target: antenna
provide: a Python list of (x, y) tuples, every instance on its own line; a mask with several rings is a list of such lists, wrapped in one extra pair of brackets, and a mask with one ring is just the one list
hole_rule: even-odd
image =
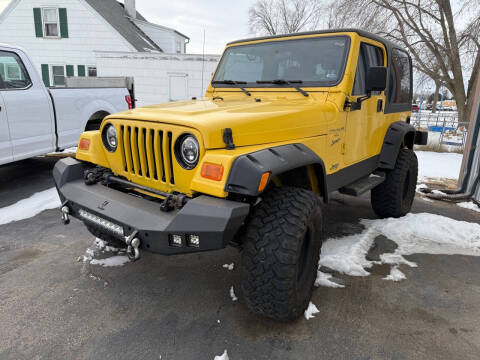
[(205, 55), (205, 29), (203, 29), (203, 42), (202, 59), (202, 66), (201, 83), (201, 96), (203, 99), (204, 95), (203, 93), (204, 77), (204, 73)]

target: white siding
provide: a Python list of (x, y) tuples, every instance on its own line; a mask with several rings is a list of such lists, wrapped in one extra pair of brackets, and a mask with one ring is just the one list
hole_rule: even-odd
[[(205, 61), (202, 61), (202, 55), (180, 54), (176, 55), (140, 53), (97, 52), (98, 76), (133, 76), (135, 81), (135, 90), (138, 101), (137, 105), (142, 106), (166, 102), (173, 99), (179, 100), (178, 96), (182, 93), (180, 88), (171, 89), (170, 86), (182, 86), (186, 80), (186, 93), (185, 100), (193, 97), (202, 98), (219, 60), (220, 55), (205, 55)], [(202, 85), (202, 65), (204, 69), (203, 74), (203, 88)]]
[(157, 25), (144, 22), (144, 21), (135, 20), (135, 24), (157, 44), (162, 49), (164, 53), (177, 53), (176, 43), (178, 40), (181, 44), (181, 53), (185, 53), (185, 42), (186, 38), (176, 33), (174, 30)]
[[(21, 0), (13, 10), (5, 16), (3, 21), (0, 25), (0, 42), (22, 47), (27, 51), (39, 72), (41, 64), (76, 65), (96, 65), (95, 50), (115, 51), (134, 51), (133, 47), (120, 35), (97, 13), (84, 0)], [(67, 8), (69, 38), (57, 39), (36, 38), (35, 33), (33, 9), (43, 7), (50, 7)], [(78, 68), (75, 65), (75, 76)]]

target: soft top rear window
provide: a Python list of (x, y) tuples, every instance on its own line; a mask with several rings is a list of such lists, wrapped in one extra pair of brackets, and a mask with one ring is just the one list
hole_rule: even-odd
[[(234, 46), (226, 49), (213, 79), (213, 86), (224, 87), (246, 86), (251, 87), (269, 87), (278, 86), (278, 84), (258, 84), (257, 82), (280, 80), (300, 83), (304, 86), (319, 86), (323, 87), (336, 85), (342, 80), (349, 50), (350, 40), (349, 36), (325, 36), (319, 37), (264, 42), (255, 44)], [(221, 82), (231, 83), (226, 84)]]

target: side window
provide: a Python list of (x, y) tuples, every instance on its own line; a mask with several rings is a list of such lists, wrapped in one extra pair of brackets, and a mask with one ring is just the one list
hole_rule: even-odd
[(21, 89), (26, 88), (31, 85), (31, 81), (25, 68), (20, 58), (16, 54), (9, 52), (4, 52), (0, 51), (0, 76), (2, 81), (0, 83), (3, 89)]
[(378, 66), (384, 66), (383, 51), (378, 47), (364, 43), (362, 43), (360, 49), (359, 57), (355, 77), (353, 90), (352, 95), (366, 95), (366, 90), (365, 85), (367, 72), (369, 67)]
[(411, 74), (410, 61), (407, 53), (398, 49), (393, 49), (392, 54), (391, 69), (389, 83), (389, 99), (391, 103), (401, 104), (410, 103), (411, 101)]

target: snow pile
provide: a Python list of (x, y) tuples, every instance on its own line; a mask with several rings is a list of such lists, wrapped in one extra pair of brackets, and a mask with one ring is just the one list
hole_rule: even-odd
[(337, 288), (344, 288), (345, 286), (336, 282), (332, 281), (333, 276), (331, 274), (322, 272), (318, 269), (317, 276), (315, 283), (315, 286), (319, 286)]
[[(475, 256), (480, 256), (480, 224), (454, 220), (443, 216), (425, 213), (410, 214), (398, 219), (361, 220), (361, 224), (365, 226), (365, 230), (361, 233), (340, 238), (332, 238), (323, 243), (319, 266), (325, 266), (338, 272), (353, 276), (367, 276), (371, 274), (365, 269), (371, 268), (374, 264), (392, 264), (391, 273), (384, 279), (396, 281), (404, 279), (405, 275), (398, 269), (398, 265), (403, 264), (413, 267), (418, 266), (414, 263), (407, 260), (402, 256), (418, 253), (435, 254), (455, 254)], [(389, 239), (394, 241), (398, 246), (394, 253), (382, 254), (378, 262), (366, 260), (366, 255), (378, 235), (383, 235)], [(316, 284), (324, 286), (325, 274), (318, 271)]]
[(426, 178), (438, 178), (457, 179), (459, 175), (463, 156), (462, 154), (454, 153), (443, 153), (420, 151), (415, 151), (419, 162), (418, 171), (419, 180), (423, 180)]
[(234, 263), (230, 263), (232, 264), (223, 264), (223, 268), (225, 268), (229, 270), (230, 271), (232, 271), (234, 268)]
[[(130, 261), (127, 256), (123, 255), (119, 255), (123, 250), (110, 246), (108, 246), (106, 242), (98, 238), (96, 238), (93, 245), (93, 248), (87, 248), (84, 255), (80, 256), (77, 261), (94, 265), (100, 265), (105, 267), (109, 267), (122, 266)], [(104, 258), (96, 259), (95, 257), (101, 254), (105, 254), (106, 253), (114, 253), (116, 254), (108, 258)]]
[(474, 203), (472, 202), (460, 202), (462, 203), (457, 203), (457, 205), (463, 208), (478, 212), (480, 212), (480, 207)]
[(315, 317), (314, 315), (318, 313), (319, 313), (319, 311), (317, 307), (311, 302), (310, 302), (307, 309), (305, 310), (304, 315), (306, 319), (307, 320), (308, 320)]
[(21, 200), (14, 204), (0, 209), (0, 225), (29, 218), (37, 215), (45, 210), (56, 208), (60, 207), (61, 203), (56, 189), (52, 188), (47, 190), (33, 194), (31, 197)]
[(92, 259), (89, 264), (96, 265), (100, 265), (105, 267), (109, 267), (122, 266), (130, 261), (127, 256), (122, 256), (119, 255), (115, 256), (103, 259)]
[(219, 356), (215, 356), (214, 360), (229, 360), (228, 354), (226, 349), (223, 354)]
[(237, 301), (238, 299), (235, 294), (234, 289), (233, 285), (232, 287), (231, 285), (230, 292), (230, 296), (232, 299), (232, 301)]

